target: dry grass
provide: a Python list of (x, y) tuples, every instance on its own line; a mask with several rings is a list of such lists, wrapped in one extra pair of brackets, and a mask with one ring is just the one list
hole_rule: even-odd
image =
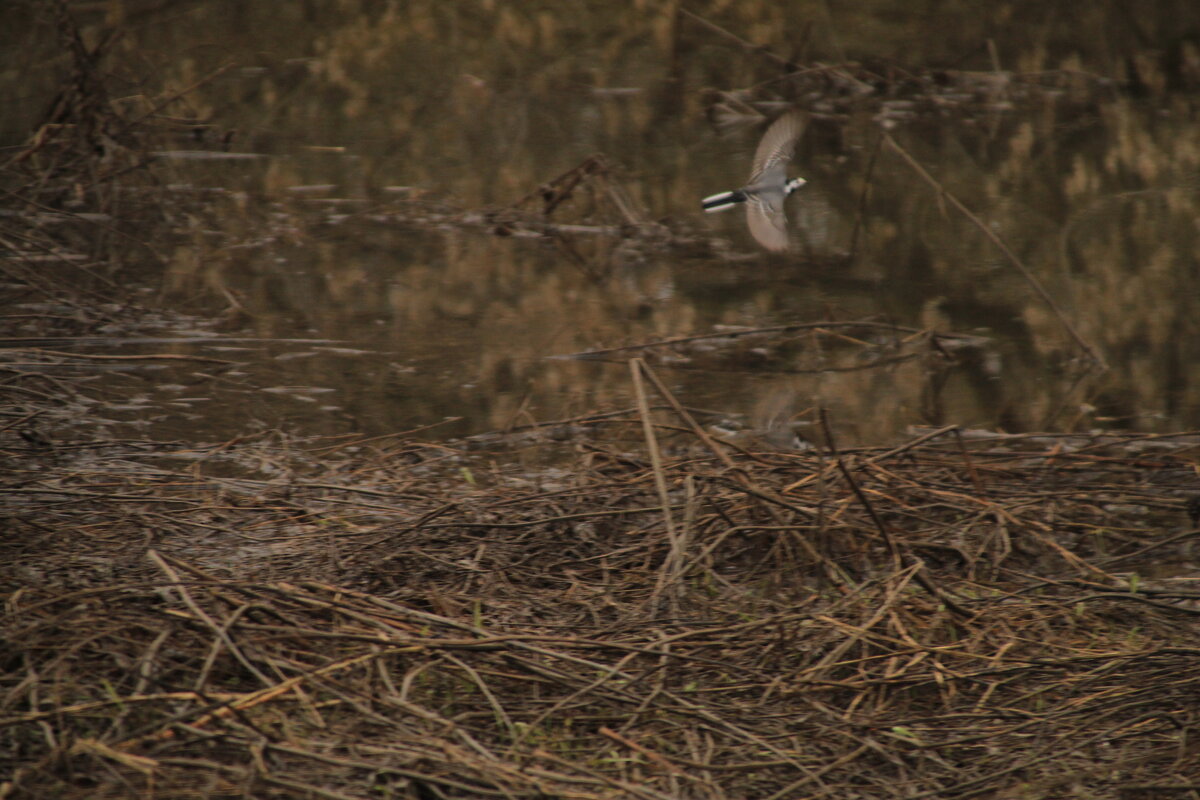
[[(1145, 577), (1183, 559), (1195, 535), (1184, 506), (1194, 486), (1195, 437), (996, 437), (963, 445), (949, 429), (899, 448), (841, 453), (754, 452), (713, 442), (683, 414), (669, 425), (646, 424), (647, 447), (587, 444), (571, 464), (545, 473), (486, 472), (466, 455), (440, 446), (301, 442), (272, 437), (186, 455), (200, 466), (167, 469), (170, 453), (108, 442), (70, 458), (62, 448), (6, 447), (6, 575), (19, 587), (5, 594), (2, 734), (6, 797), (214, 796), (429, 797), (1117, 797), (1156, 796), (1188, 796), (1198, 768), (1192, 730), (1200, 704), (1194, 582)], [(227, 477), (250, 464), (269, 465), (273, 478)], [(648, 414), (625, 418), (627, 429), (640, 432)]]

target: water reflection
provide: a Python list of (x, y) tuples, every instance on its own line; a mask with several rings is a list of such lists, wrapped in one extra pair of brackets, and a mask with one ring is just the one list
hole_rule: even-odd
[[(132, 20), (119, 46), (153, 60), (163, 85), (120, 101), (153, 110), (156, 99), (201, 84), (165, 108), (185, 124), (162, 151), (188, 150), (197, 124), (237, 150), (266, 156), (246, 163), (172, 158), (155, 165), (162, 185), (190, 198), (165, 271), (146, 276), (167, 303), (221, 314), (225, 331), (264, 337), (336, 339), (356, 354), (283, 346), (249, 356), (238, 372), (175, 377), (167, 385), (201, 386), (224, 401), (202, 418), (213, 431), (234, 432), (249, 419), (386, 433), (461, 417), (448, 431), (464, 433), (628, 404), (628, 380), (622, 366), (544, 357), (712, 331), (715, 326), (766, 327), (783, 322), (866, 318), (985, 335), (988, 348), (947, 358), (915, 357), (882, 369), (803, 374), (751, 351), (706, 370), (691, 362), (658, 365), (685, 403), (743, 414), (752, 428), (825, 404), (849, 441), (885, 440), (912, 422), (1029, 429), (1104, 426), (1162, 429), (1200, 427), (1196, 322), (1200, 156), (1193, 96), (1171, 88), (1195, 86), (1194, 50), (1170, 33), (1196, 23), (1192, 4), (1167, 3), (1138, 11), (1141, 45), (1132, 39), (1121, 4), (1098, 4), (1080, 21), (1013, 13), (1015, 3), (957, 4), (943, 10), (958, 23), (931, 27), (902, 10), (831, 10), (824, 4), (688, 4), (694, 11), (772, 52), (811, 65), (800, 71), (774, 63), (672, 13), (673, 5), (638, 4), (626, 17), (597, 9), (531, 10), (498, 3), (464, 11), (443, 3), (340, 4), (335, 14), (304, 5), (269, 11), (210, 0), (165, 15), (120, 2), (107, 3), (110, 19)], [(757, 114), (798, 103), (813, 117), (795, 156), (809, 182), (791, 205), (788, 222), (801, 247), (768, 257), (739, 219), (705, 218), (694, 206), (756, 149), (755, 129), (705, 125), (714, 86)], [(598, 152), (639, 220), (660, 222), (679, 239), (673, 247), (579, 230), (541, 237), (495, 236), (501, 225), (473, 224), (459, 211), (499, 213)], [(881, 125), (1011, 245), (1112, 368), (1102, 375), (1075, 375), (1077, 350), (1052, 315), (982, 236), (878, 145)], [(583, 183), (548, 222), (594, 228), (630, 225), (601, 183)], [(258, 391), (258, 387), (334, 388), (322, 394)], [(917, 73), (921, 64), (954, 64), (954, 69)], [(804, 357), (818, 358), (824, 345), (813, 341)], [(231, 60), (241, 66), (202, 81)]]

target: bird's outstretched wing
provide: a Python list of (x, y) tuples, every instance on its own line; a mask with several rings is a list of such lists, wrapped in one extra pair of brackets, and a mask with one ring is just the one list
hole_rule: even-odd
[(746, 204), (747, 222), (751, 235), (766, 249), (775, 252), (786, 251), (789, 247), (789, 239), (787, 231), (786, 218), (782, 208), (778, 208), (758, 197), (751, 197)]
[(756, 150), (753, 161), (750, 185), (758, 182), (766, 172), (778, 167), (782, 176), (784, 167), (792, 157), (795, 145), (805, 130), (805, 116), (801, 111), (793, 110), (784, 114), (774, 121), (764, 134)]

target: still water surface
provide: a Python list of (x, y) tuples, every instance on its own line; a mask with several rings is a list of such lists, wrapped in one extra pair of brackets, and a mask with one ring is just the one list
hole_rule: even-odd
[[(155, 167), (163, 185), (191, 204), (169, 219), (174, 234), (162, 265), (139, 274), (145, 296), (214, 323), (224, 335), (279, 340), (174, 349), (229, 359), (233, 367), (185, 366), (120, 378), (143, 405), (135, 417), (156, 436), (221, 438), (258, 425), (377, 435), (432, 425), (431, 435), (464, 435), (631, 405), (626, 352), (606, 363), (550, 357), (743, 327), (861, 318), (986, 339), (953, 360), (927, 347), (923, 356), (865, 370), (866, 362), (906, 352), (893, 334), (866, 342), (803, 339), (741, 347), (734, 341), (653, 363), (682, 401), (758, 428), (826, 406), (847, 442), (889, 442), (909, 426), (951, 424), (1014, 431), (1113, 428), (1166, 431), (1200, 428), (1200, 341), (1196, 319), (1200, 154), (1195, 97), (1174, 84), (1200, 79), (1200, 51), (1175, 33), (1195, 29), (1198, 14), (1189, 4), (1146, 18), (1136, 46), (1116, 5), (1072, 24), (1050, 18), (1011, 22), (1004, 3), (955, 6), (935, 31), (903, 4), (831, 15), (825, 5), (748, 3), (739, 11), (701, 2), (688, 9), (783, 58), (802, 59), (801, 74), (664, 4), (549, 6), (342, 3), (337, 12), (286, 6), (276, 15), (214, 0), (151, 10), (119, 2), (79, 19), (93, 35), (111, 23), (126, 29), (114, 58), (153, 71), (160, 93), (200, 85), (169, 108), (176, 127)], [(809, 183), (788, 202), (795, 247), (785, 255), (767, 253), (747, 234), (741, 214), (702, 215), (699, 198), (743, 183), (765, 118), (794, 104), (812, 115), (792, 165)], [(637, 222), (664, 225), (661, 239), (577, 231), (560, 237), (498, 236), (479, 213), (504, 209), (597, 153), (609, 170), (554, 212), (553, 222), (620, 226), (604, 187), (617, 187)], [(880, 139), (885, 130), (1027, 265), (1109, 369), (1094, 371), (1061, 323), (995, 245)], [(240, 159), (192, 157), (191, 151), (222, 152), (225, 139)], [(44, 34), (45, 59), (54, 64), (51, 31)]]

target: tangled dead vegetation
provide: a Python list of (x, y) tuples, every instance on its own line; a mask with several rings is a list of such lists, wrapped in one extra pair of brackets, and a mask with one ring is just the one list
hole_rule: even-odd
[(767, 451), (717, 442), (681, 408), (655, 415), (644, 402), (654, 374), (635, 361), (642, 407), (604, 422), (633, 436), (580, 445), (569, 464), (537, 472), (493, 468), (456, 449), (410, 442), (295, 441), (272, 435), (199, 450), (166, 451), (114, 440), (82, 448), (6, 442), (4, 646), (0, 749), (6, 797), (198, 796), (695, 798), (890, 797), (1185, 797), (1195, 790), (1199, 592), (1186, 574), (1196, 533), (1196, 436), (963, 437), (953, 429), (932, 430), (894, 449)]
[[(5, 417), (0, 429), (0, 798), (212, 797), (611, 798), (1184, 798), (1200, 793), (1197, 539), (1200, 435), (1006, 436), (938, 428), (891, 448), (839, 450), (829, 436), (812, 450), (719, 441), (677, 402), (640, 358), (630, 360), (638, 407), (574, 422), (553, 446), (574, 448), (551, 468), (500, 467), (479, 452), (405, 438), (306, 440), (271, 431), (212, 445), (106, 438), (58, 353), (41, 352), (4, 372)], [(5, 167), (21, 212), (6, 217), (6, 277), (22, 293), (56, 300), (16, 321), (23, 347), (57, 347), (50, 337), (101, 333), (128, 313), (107, 243), (143, 250), (105, 216), (144, 165), (139, 142), (89, 77), (97, 52), (73, 48), (79, 78), (26, 149)], [(633, 212), (605, 163), (590, 159), (529, 196), (543, 206), (466, 219), (501, 234), (659, 231)], [(605, 208), (611, 225), (552, 229), (548, 219), (571, 198)], [(688, 359), (687, 340), (657, 343)], [(61, 267), (53, 282), (37, 264)], [(35, 424), (55, 420), (53, 439)]]

